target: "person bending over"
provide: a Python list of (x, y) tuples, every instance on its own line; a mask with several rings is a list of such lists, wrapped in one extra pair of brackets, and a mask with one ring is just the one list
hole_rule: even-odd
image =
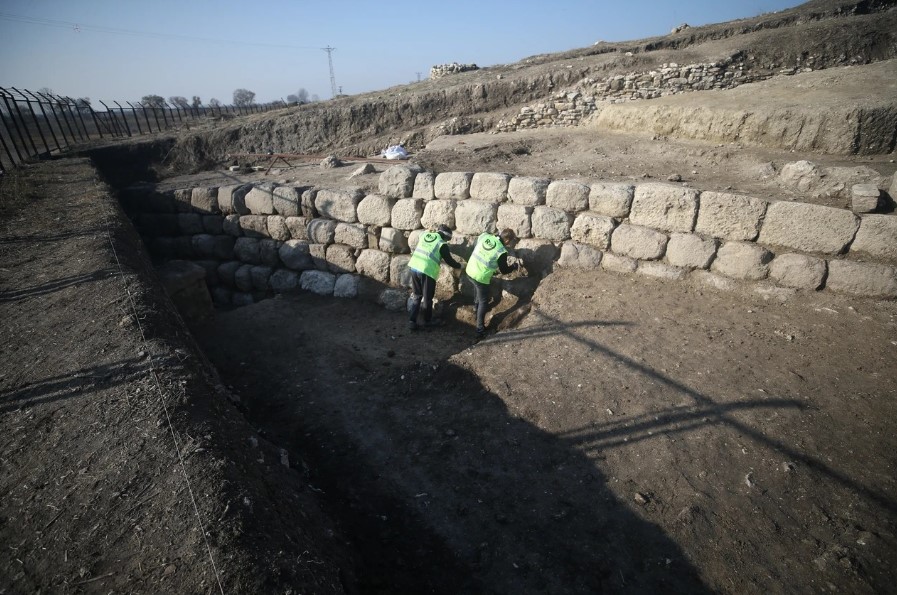
[(432, 321), (432, 304), (440, 268), (441, 259), (454, 269), (461, 268), (461, 264), (454, 260), (451, 254), (447, 243), (452, 237), (452, 231), (445, 225), (440, 225), (435, 231), (431, 230), (425, 232), (420, 237), (408, 265), (411, 272), (412, 290), (412, 304), (410, 312), (409, 330), (418, 330), (418, 318), (423, 300), (423, 316), (424, 326), (430, 327), (442, 325), (442, 321)]
[(473, 251), (467, 263), (465, 272), (473, 283), (475, 290), (476, 321), (477, 325), (476, 332), (478, 338), (482, 338), (486, 331), (484, 321), (489, 301), (489, 286), (493, 275), (497, 272), (504, 274), (519, 270), (519, 263), (508, 264), (508, 249), (516, 245), (517, 239), (512, 229), (504, 229), (498, 236), (488, 233), (484, 233), (479, 236)]

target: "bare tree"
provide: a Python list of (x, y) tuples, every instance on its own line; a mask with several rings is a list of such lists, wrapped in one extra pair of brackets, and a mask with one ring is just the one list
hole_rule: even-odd
[(236, 89), (233, 93), (233, 101), (234, 105), (242, 107), (250, 106), (254, 103), (255, 93), (246, 89)]
[(295, 103), (304, 104), (309, 102), (309, 94), (307, 90), (301, 87), (296, 94), (291, 94), (287, 96), (287, 103)]
[(198, 108), (202, 106), (202, 102), (200, 97), (198, 96), (193, 96), (192, 99), (192, 107), (194, 108)]
[(168, 99), (169, 103), (176, 107), (181, 108), (185, 108), (189, 107), (189, 102), (185, 97), (181, 96), (173, 96)]
[(221, 106), (221, 101), (215, 98), (211, 98), (208, 103), (210, 107), (214, 107), (216, 108)]
[(160, 108), (164, 108), (165, 103), (164, 98), (158, 95), (147, 95), (142, 97), (141, 102), (145, 107)]

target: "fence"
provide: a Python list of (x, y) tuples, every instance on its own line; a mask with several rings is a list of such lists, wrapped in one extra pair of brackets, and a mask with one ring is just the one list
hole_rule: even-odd
[(126, 102), (112, 101), (110, 106), (101, 101), (104, 111), (94, 110), (88, 102), (52, 94), (0, 87), (0, 173), (30, 160), (46, 158), (92, 140), (121, 137), (129, 137), (158, 132), (180, 126), (186, 121), (204, 118), (257, 113), (285, 107), (282, 102), (236, 106), (173, 106), (163, 101), (163, 106)]

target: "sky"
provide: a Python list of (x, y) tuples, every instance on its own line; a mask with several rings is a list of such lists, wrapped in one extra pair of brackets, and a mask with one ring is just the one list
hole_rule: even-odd
[(458, 0), (447, 2), (393, 0), (380, 2), (356, 0), (262, 0), (234, 2), (226, 0), (0, 0), (0, 87), (38, 90), (45, 87), (68, 97), (89, 97), (97, 108), (97, 100), (139, 101), (145, 95), (200, 97), (205, 104), (211, 97), (230, 104), (236, 88), (254, 91), (257, 103), (283, 99), (301, 89), (323, 100), (332, 97), (328, 53), (321, 48), (330, 47), (336, 85), (345, 95), (373, 91), (428, 78), (430, 66), (454, 62), (474, 63), (482, 67), (512, 63), (537, 54), (559, 52), (591, 45), (597, 41), (623, 41), (667, 34), (682, 22), (694, 26), (751, 17), (800, 5), (800, 0), (571, 0), (498, 2), (487, 0)]

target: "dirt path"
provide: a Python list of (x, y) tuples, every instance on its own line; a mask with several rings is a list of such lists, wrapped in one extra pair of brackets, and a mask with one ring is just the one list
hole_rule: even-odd
[(755, 592), (825, 590), (878, 593), (894, 582), (897, 497), (894, 473), (896, 439), (889, 428), (897, 407), (897, 309), (894, 304), (842, 300), (828, 295), (791, 296), (786, 302), (752, 293), (706, 293), (695, 287), (598, 272), (585, 278), (557, 272), (541, 284), (532, 313), (519, 326), (471, 346), (468, 327), (451, 326), (424, 334), (408, 334), (403, 317), (365, 303), (309, 297), (268, 301), (219, 315), (199, 336), (212, 360), (249, 404), (249, 417), (280, 444), (309, 453), (314, 483), (323, 489), (374, 565), (362, 573), (370, 592), (469, 592)]

